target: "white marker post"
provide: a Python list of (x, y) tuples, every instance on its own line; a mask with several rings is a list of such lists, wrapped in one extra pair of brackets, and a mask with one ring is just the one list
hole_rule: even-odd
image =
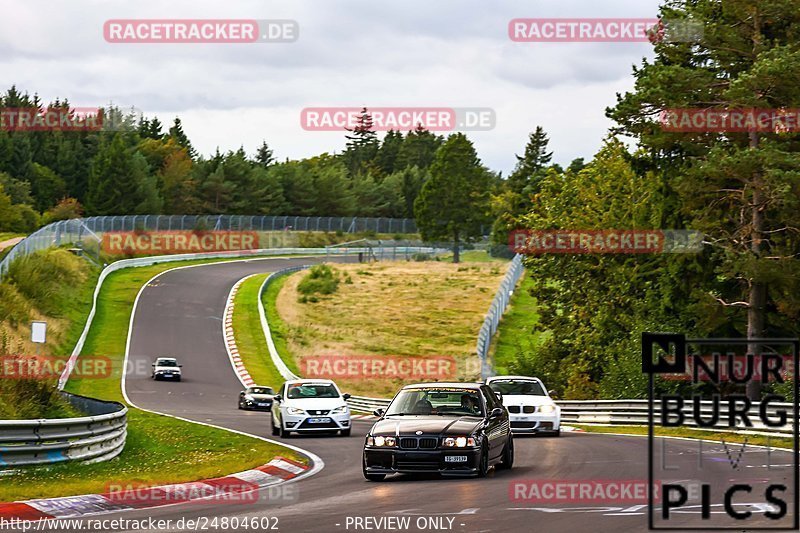
[(31, 324), (31, 341), (37, 345), (36, 351), (38, 356), (40, 352), (40, 346), (46, 342), (46, 335), (47, 323), (43, 321), (33, 321)]

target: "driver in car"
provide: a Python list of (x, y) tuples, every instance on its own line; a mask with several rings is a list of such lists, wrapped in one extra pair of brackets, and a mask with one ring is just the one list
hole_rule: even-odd
[(480, 407), (477, 398), (472, 395), (468, 394), (461, 395), (461, 405), (463, 409), (472, 414), (480, 414)]

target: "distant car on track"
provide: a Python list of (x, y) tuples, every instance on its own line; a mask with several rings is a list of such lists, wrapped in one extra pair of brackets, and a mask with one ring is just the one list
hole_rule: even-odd
[(299, 379), (285, 382), (281, 387), (278, 394), (274, 396), (271, 411), (272, 434), (287, 437), (291, 432), (306, 433), (338, 432), (343, 436), (349, 436), (351, 432), (351, 417), (349, 408), (346, 402), (350, 395), (341, 393), (333, 381), (321, 379)]
[(238, 409), (263, 410), (268, 410), (272, 408), (274, 392), (272, 388), (260, 386), (251, 386), (240, 392), (238, 402)]
[(382, 409), (374, 411), (381, 419), (373, 425), (367, 436), (364, 447), (362, 468), (364, 477), (371, 481), (380, 481), (391, 473), (438, 473), (444, 476), (470, 476), (485, 477), (493, 464), (498, 468), (511, 469), (514, 461), (514, 444), (510, 429), (508, 413), (490, 387), (481, 383), (426, 383), (406, 386), (398, 392), (386, 410)]
[(152, 377), (154, 380), (173, 379), (181, 382), (182, 376), (181, 366), (175, 358), (163, 357), (158, 357), (152, 365)]
[(501, 395), (503, 404), (509, 412), (512, 432), (520, 433), (560, 435), (561, 408), (554, 401), (539, 378), (522, 376), (496, 376), (487, 379), (486, 382), (493, 390)]

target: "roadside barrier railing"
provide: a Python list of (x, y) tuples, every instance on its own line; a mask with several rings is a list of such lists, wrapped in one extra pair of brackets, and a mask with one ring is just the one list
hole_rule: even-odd
[(500, 321), (509, 303), (514, 290), (524, 271), (521, 254), (516, 254), (512, 260), (488, 311), (478, 335), (476, 351), (481, 364), (481, 377), (484, 379), (492, 375), (492, 371), (488, 356), (492, 339), (497, 330)]
[[(636, 426), (647, 425), (649, 420), (649, 409), (648, 400), (574, 400), (556, 402), (561, 408), (561, 423), (612, 426)], [(696, 429), (708, 429), (718, 432), (727, 431), (739, 433), (747, 433), (788, 437), (792, 432), (793, 404), (771, 402), (766, 412), (772, 420), (778, 420), (778, 410), (787, 412), (787, 422), (777, 427), (765, 426), (760, 416), (759, 409), (756, 405), (747, 412), (752, 426), (746, 426), (739, 418), (736, 428), (720, 429), (720, 422), (712, 428), (702, 428), (698, 426), (693, 414), (693, 403), (687, 399), (681, 411), (684, 419), (680, 426)], [(713, 402), (701, 400), (699, 413), (703, 420), (710, 420), (713, 415)], [(660, 426), (661, 402), (654, 401), (654, 419), (656, 426)], [(721, 421), (727, 420), (726, 402), (721, 399), (719, 416)]]
[(109, 460), (117, 456), (124, 448), (127, 431), (127, 407), (119, 403), (102, 401), (66, 393), (61, 393), (77, 409), (90, 414), (90, 416), (60, 419), (0, 420), (0, 468), (33, 465), (53, 464), (68, 461), (79, 461), (91, 463)]
[(8, 273), (9, 265), (16, 259), (44, 249), (66, 245), (83, 246), (89, 242), (99, 246), (103, 233), (125, 231), (176, 231), (199, 230), (250, 231), (325, 231), (349, 233), (370, 232), (390, 234), (413, 234), (418, 231), (414, 219), (347, 217), (258, 216), (234, 215), (125, 215), (121, 216), (102, 216), (63, 220), (46, 225), (30, 235), (16, 245), (0, 263), (0, 280)]

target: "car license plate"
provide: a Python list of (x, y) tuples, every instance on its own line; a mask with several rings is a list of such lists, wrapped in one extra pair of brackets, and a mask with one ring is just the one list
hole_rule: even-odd
[(467, 462), (467, 456), (445, 456), (445, 462), (454, 463)]
[(323, 417), (325, 418), (311, 418), (307, 420), (311, 424), (319, 424), (330, 423), (331, 421), (332, 420), (328, 417)]
[(268, 403), (258, 403), (257, 405), (261, 407), (265, 407), (269, 405)]

